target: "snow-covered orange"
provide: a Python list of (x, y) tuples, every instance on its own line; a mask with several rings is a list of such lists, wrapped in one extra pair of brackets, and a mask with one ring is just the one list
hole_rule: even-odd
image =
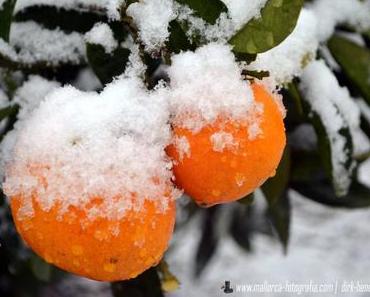
[[(22, 216), (19, 212), (23, 198), (19, 196), (10, 198), (13, 216), (18, 231), (27, 244), (40, 256), (47, 261), (67, 271), (96, 280), (105, 281), (114, 281), (132, 278), (159, 262), (166, 250), (173, 231), (175, 216), (175, 205), (173, 200), (169, 205), (166, 211), (160, 213), (153, 201), (146, 200), (139, 210), (128, 210), (123, 218), (119, 220), (110, 220), (106, 218), (97, 218), (91, 221), (86, 218), (86, 212), (75, 207), (70, 207), (68, 211), (61, 215), (57, 204), (48, 211), (43, 210), (38, 203), (36, 197), (33, 198), (33, 215), (28, 217)], [(89, 207), (99, 206), (103, 198), (98, 197), (91, 200)]]
[[(201, 130), (196, 132), (176, 125), (173, 127), (174, 143), (167, 147), (167, 153), (174, 161), (175, 184), (193, 198), (199, 205), (210, 206), (239, 199), (252, 192), (264, 183), (268, 178), (273, 176), (282, 156), (286, 141), (283, 114), (279, 105), (270, 93), (261, 85), (255, 83), (251, 85), (255, 99), (263, 108), (259, 121), (260, 135), (251, 139), (248, 134), (248, 130), (253, 123), (233, 120), (226, 120), (221, 116), (213, 123), (205, 125)], [(219, 133), (228, 136), (223, 140), (227, 142), (225, 146), (218, 150), (211, 138)], [(186, 147), (179, 148), (175, 140), (181, 140), (185, 142)]]

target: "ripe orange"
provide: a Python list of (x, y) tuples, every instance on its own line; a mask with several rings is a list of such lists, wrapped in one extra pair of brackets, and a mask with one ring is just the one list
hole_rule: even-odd
[[(50, 211), (43, 211), (34, 196), (32, 203), (35, 213), (30, 217), (21, 216), (18, 211), (21, 206), (23, 197), (17, 196), (10, 199), (13, 216), (18, 231), (26, 242), (36, 253), (47, 261), (67, 271), (96, 280), (105, 281), (114, 281), (132, 278), (159, 262), (167, 247), (173, 231), (175, 216), (175, 205), (173, 200), (165, 212), (159, 212), (157, 206), (147, 199), (140, 210), (128, 210), (123, 219), (114, 221), (103, 218), (97, 218), (92, 221), (86, 220), (86, 212), (75, 207), (70, 207), (68, 212), (60, 216), (59, 206), (55, 205)], [(101, 203), (102, 197), (91, 200), (91, 207), (97, 206)]]
[[(226, 120), (221, 117), (215, 122), (205, 126), (197, 133), (181, 127), (173, 126), (174, 139), (186, 139), (188, 146), (188, 152), (182, 152), (174, 143), (167, 147), (166, 152), (174, 161), (175, 184), (193, 198), (199, 205), (210, 206), (239, 199), (252, 192), (266, 181), (270, 177), (274, 175), (281, 158), (286, 141), (285, 131), (282, 112), (274, 98), (261, 85), (254, 83), (252, 88), (256, 102), (263, 105), (263, 112), (260, 119), (260, 125), (261, 135), (252, 140), (248, 138), (248, 129), (251, 125), (248, 121), (242, 122)], [(214, 150), (214, 142), (212, 142), (212, 136), (219, 132), (226, 133), (233, 141), (235, 145), (227, 146), (222, 150)]]

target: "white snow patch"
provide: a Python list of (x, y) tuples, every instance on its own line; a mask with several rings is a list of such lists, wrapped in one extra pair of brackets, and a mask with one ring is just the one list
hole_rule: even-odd
[(77, 77), (73, 84), (77, 89), (84, 91), (95, 91), (102, 87), (102, 85), (98, 78), (97, 78), (95, 74), (89, 67), (83, 69), (79, 72)]
[[(66, 212), (70, 206), (75, 206), (86, 211), (90, 220), (99, 217), (114, 219), (121, 219), (129, 209), (137, 210), (141, 208), (146, 200), (154, 202), (160, 212), (166, 211), (168, 204), (177, 194), (170, 181), (172, 175), (171, 164), (164, 151), (170, 140), (169, 111), (161, 89), (148, 93), (138, 79), (120, 78), (108, 85), (100, 94), (82, 92), (70, 86), (57, 89), (48, 95), (38, 108), (18, 128), (16, 138), (8, 140), (15, 143), (6, 168), (6, 177), (3, 188), (8, 197), (20, 195), (23, 199), (19, 216), (33, 216), (32, 196), (36, 197), (43, 210), (47, 211), (57, 203), (61, 205), (60, 213)], [(92, 208), (88, 208), (89, 201), (98, 197), (102, 198), (102, 203)]]
[(111, 53), (117, 48), (118, 44), (113, 35), (113, 33), (109, 26), (105, 23), (96, 23), (90, 31), (85, 34), (85, 38), (86, 42), (93, 44), (102, 45), (105, 50), (106, 53)]
[(15, 62), (16, 62), (18, 58), (17, 54), (13, 48), (6, 42), (1, 38), (0, 39), (0, 55), (4, 56), (4, 57), (9, 59)]
[(200, 130), (204, 125), (213, 123), (219, 118), (238, 120), (244, 120), (251, 119), (254, 115), (251, 111), (255, 105), (253, 93), (248, 82), (242, 80), (239, 68), (229, 47), (225, 45), (215, 43), (211, 43), (198, 49), (194, 52), (187, 52), (181, 53), (172, 57), (172, 64), (168, 69), (171, 89), (170, 98), (171, 112), (174, 116), (173, 123), (178, 126), (186, 128), (195, 132)]
[(0, 109), (7, 107), (9, 104), (9, 99), (5, 92), (0, 88)]
[(174, 4), (172, 0), (143, 0), (143, 1), (132, 3), (127, 10), (127, 15), (131, 16), (139, 30), (139, 36), (148, 51), (153, 51), (162, 47), (169, 36), (168, 25), (171, 20), (175, 19), (176, 15), (174, 8)]
[(217, 152), (222, 152), (226, 149), (231, 150), (233, 150), (237, 148), (239, 144), (238, 143), (234, 138), (232, 134), (227, 132), (222, 131), (214, 133), (210, 136), (210, 140), (211, 140), (213, 146), (213, 150)]
[(22, 86), (18, 88), (13, 99), (15, 103), (19, 104), (20, 108), (17, 116), (19, 120), (23, 120), (29, 116), (33, 110), (37, 108), (44, 99), (46, 95), (60, 86), (58, 82), (54, 81), (50, 81), (46, 79), (36, 75), (31, 75), (26, 82), (24, 82)]
[(19, 50), (18, 55), (19, 60), (25, 63), (45, 62), (53, 66), (63, 63), (69, 63), (76, 64), (86, 60), (85, 48), (85, 44), (83, 39), (83, 35), (75, 32), (67, 34), (58, 29), (52, 30), (45, 29), (33, 21), (26, 21), (28, 22), (13, 23), (11, 27), (10, 36), (10, 44)]
[(358, 171), (358, 181), (364, 185), (370, 188), (370, 158), (364, 162), (359, 166)]
[(177, 151), (179, 155), (179, 161), (181, 162), (184, 158), (185, 157), (189, 158), (191, 155), (191, 149), (190, 145), (186, 136), (182, 136), (180, 137), (176, 136), (173, 141), (174, 146), (175, 146)]
[(334, 0), (316, 0), (310, 5), (317, 17), (318, 21), (318, 39), (323, 42), (327, 40), (334, 32), (336, 25), (345, 23), (351, 25), (359, 30), (366, 30), (370, 28), (370, 20), (369, 16), (370, 8), (370, 1), (348, 0), (332, 1)]

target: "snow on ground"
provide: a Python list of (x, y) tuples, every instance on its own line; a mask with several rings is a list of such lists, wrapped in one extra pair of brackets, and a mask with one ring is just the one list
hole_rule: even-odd
[[(270, 283), (280, 283), (285, 284), (286, 281), (302, 284), (311, 281), (319, 283), (342, 281), (358, 280), (369, 283), (368, 274), (370, 267), (370, 260), (368, 253), (370, 242), (370, 230), (366, 222), (370, 220), (370, 209), (352, 210), (342, 210), (326, 207), (305, 199), (298, 194), (291, 191), (292, 213), (291, 237), (287, 256), (283, 255), (281, 245), (275, 240), (261, 234), (255, 235), (252, 242), (253, 246), (253, 253), (247, 253), (243, 250), (229, 237), (223, 238), (215, 255), (199, 280), (193, 280), (192, 275), (194, 268), (192, 264), (200, 231), (195, 221), (178, 236), (174, 249), (168, 256), (170, 268), (181, 282), (181, 289), (167, 296), (176, 297), (201, 296), (203, 297), (226, 296), (220, 289), (225, 280), (230, 280), (232, 285), (241, 284), (263, 284), (264, 280)], [(297, 296), (284, 293), (269, 293), (265, 294), (253, 293), (234, 293), (229, 296)], [(300, 296), (333, 296), (333, 294), (315, 294), (305, 293)], [(340, 296), (369, 296), (367, 295), (346, 293)]]

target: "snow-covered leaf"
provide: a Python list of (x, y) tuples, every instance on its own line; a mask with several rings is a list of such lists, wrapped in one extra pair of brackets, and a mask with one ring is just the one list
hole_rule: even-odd
[(164, 297), (164, 295), (161, 288), (161, 284), (160, 279), (158, 275), (156, 267), (152, 267), (141, 274), (135, 278), (124, 281), (116, 282), (111, 283), (112, 292), (114, 297), (134, 297), (143, 296), (160, 297)]
[(265, 6), (261, 11), (261, 16), (250, 21), (230, 39), (229, 43), (234, 46), (234, 52), (248, 53), (251, 54), (264, 52), (274, 47), (282, 42), (293, 30), (296, 24), (301, 8), (303, 4), (303, 0), (269, 0)]
[(15, 6), (16, 0), (7, 0), (0, 2), (0, 38), (4, 39), (6, 41), (10, 40), (9, 39), (9, 35), (10, 27), (12, 20), (13, 11)]
[(194, 10), (195, 14), (203, 19), (207, 22), (211, 24), (214, 24), (222, 12), (227, 12), (227, 8), (226, 6), (222, 1), (218, 0), (177, 0), (179, 3), (187, 5), (193, 10)]
[(343, 69), (344, 73), (366, 100), (370, 105), (370, 80), (369, 82), (370, 74), (370, 50), (355, 43), (343, 37), (335, 35), (328, 41), (328, 46), (332, 54), (335, 59)]

